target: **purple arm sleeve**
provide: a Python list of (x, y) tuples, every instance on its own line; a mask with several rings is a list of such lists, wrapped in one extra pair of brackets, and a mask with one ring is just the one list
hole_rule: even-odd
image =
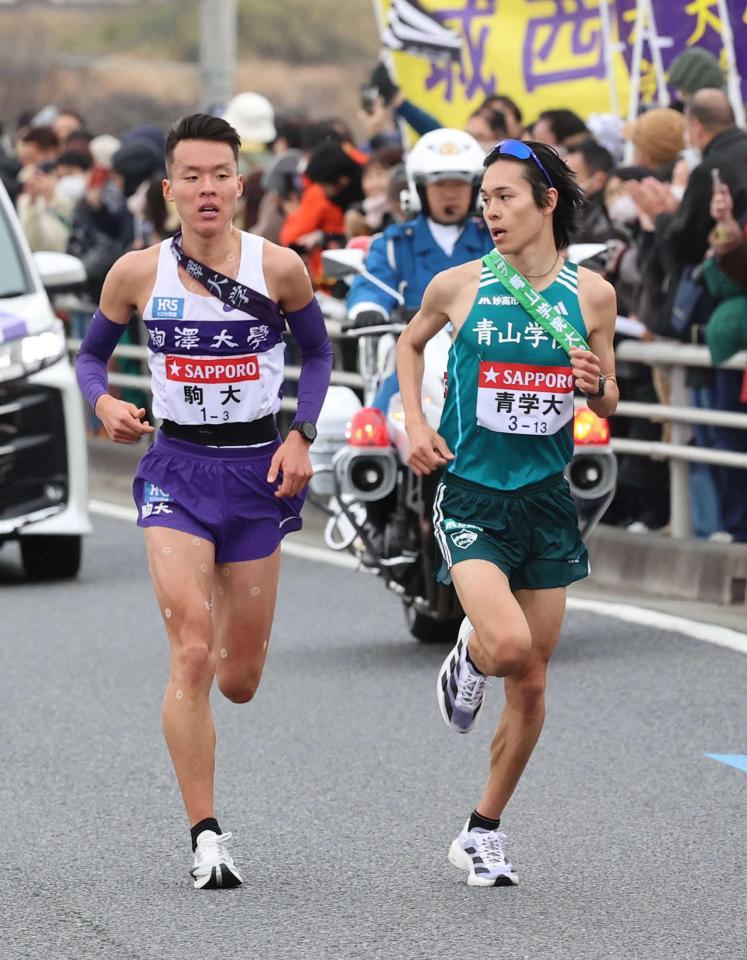
[(77, 380), (84, 396), (93, 410), (97, 401), (103, 394), (108, 393), (108, 381), (107, 364), (119, 340), (126, 329), (125, 325), (112, 322), (98, 308), (93, 315), (92, 321), (82, 342), (75, 363)]
[(316, 423), (329, 385), (333, 361), (333, 350), (327, 334), (322, 312), (316, 299), (312, 299), (306, 306), (299, 310), (285, 314), (289, 327), (299, 346), (302, 358), (302, 365), (298, 385), (298, 405), (295, 419), (301, 421), (309, 420)]

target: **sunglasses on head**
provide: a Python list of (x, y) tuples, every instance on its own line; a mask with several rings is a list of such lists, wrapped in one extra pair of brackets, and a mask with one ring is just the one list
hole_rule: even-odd
[(551, 187), (555, 187), (552, 179), (537, 155), (525, 142), (513, 139), (506, 139), (496, 144), (490, 152), (490, 155), (497, 154), (500, 156), (508, 156), (522, 160), (531, 159), (541, 171)]

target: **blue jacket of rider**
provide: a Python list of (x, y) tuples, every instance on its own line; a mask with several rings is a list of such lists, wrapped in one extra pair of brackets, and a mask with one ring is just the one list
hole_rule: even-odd
[[(477, 217), (469, 217), (458, 239), (451, 256), (447, 255), (431, 234), (426, 215), (421, 214), (409, 222), (389, 226), (371, 244), (365, 263), (368, 272), (403, 295), (405, 310), (416, 310), (420, 307), (425, 289), (436, 274), (444, 270), (481, 257), (493, 248), (491, 236), (483, 220)], [(389, 318), (397, 305), (395, 299), (361, 275), (355, 277), (347, 301), (349, 313), (352, 319), (360, 309), (378, 308)]]

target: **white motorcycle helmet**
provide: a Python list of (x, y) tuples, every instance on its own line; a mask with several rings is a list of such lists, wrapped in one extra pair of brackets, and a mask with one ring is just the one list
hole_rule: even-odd
[(460, 179), (473, 185), (472, 209), (477, 209), (476, 203), (483, 172), (484, 150), (472, 136), (464, 131), (447, 128), (442, 128), (427, 133), (420, 138), (406, 159), (407, 190), (402, 191), (400, 203), (404, 213), (411, 215), (423, 211), (428, 214), (425, 187), (429, 184), (448, 179)]

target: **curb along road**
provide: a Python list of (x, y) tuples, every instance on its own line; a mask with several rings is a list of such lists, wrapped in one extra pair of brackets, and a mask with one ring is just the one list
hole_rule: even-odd
[[(637, 613), (642, 609), (684, 620), (728, 629), (744, 636), (747, 629), (747, 604), (722, 602), (732, 583), (747, 575), (747, 545), (712, 544), (699, 541), (675, 541), (657, 534), (631, 534), (616, 528), (600, 526), (589, 540), (593, 576), (569, 589), (569, 607), (594, 604), (598, 613), (611, 612), (613, 605), (624, 605)], [(105, 439), (93, 438), (88, 441), (90, 498), (93, 512), (134, 521), (135, 513), (131, 493), (131, 484), (137, 463), (146, 450), (145, 445), (116, 445)], [(308, 504), (304, 512), (304, 530), (283, 542), (286, 553), (341, 567), (354, 568), (358, 565), (349, 554), (335, 554), (324, 546), (322, 533), (326, 517)], [(674, 624), (667, 629), (678, 630)]]
[[(606, 617), (613, 617), (628, 623), (641, 624), (679, 634), (747, 654), (747, 633), (719, 623), (718, 619), (733, 619), (710, 609), (705, 604), (700, 611), (688, 609), (689, 616), (675, 615), (660, 607), (667, 604), (660, 598), (659, 607), (649, 605), (657, 600), (643, 601), (639, 598), (628, 603), (620, 603), (618, 594), (616, 601), (601, 595), (595, 599), (591, 596), (580, 596), (581, 590), (575, 590), (573, 595), (568, 597), (568, 608), (587, 611)], [(282, 547), (284, 554), (347, 569), (356, 569), (358, 564), (348, 553), (336, 553), (321, 545), (303, 541), (297, 538), (284, 541)], [(136, 518), (135, 508), (100, 500), (91, 500), (90, 507), (92, 513), (118, 519), (124, 522), (134, 523)], [(742, 624), (741, 616), (737, 621), (737, 626)], [(701, 617), (693, 615), (699, 612)]]

